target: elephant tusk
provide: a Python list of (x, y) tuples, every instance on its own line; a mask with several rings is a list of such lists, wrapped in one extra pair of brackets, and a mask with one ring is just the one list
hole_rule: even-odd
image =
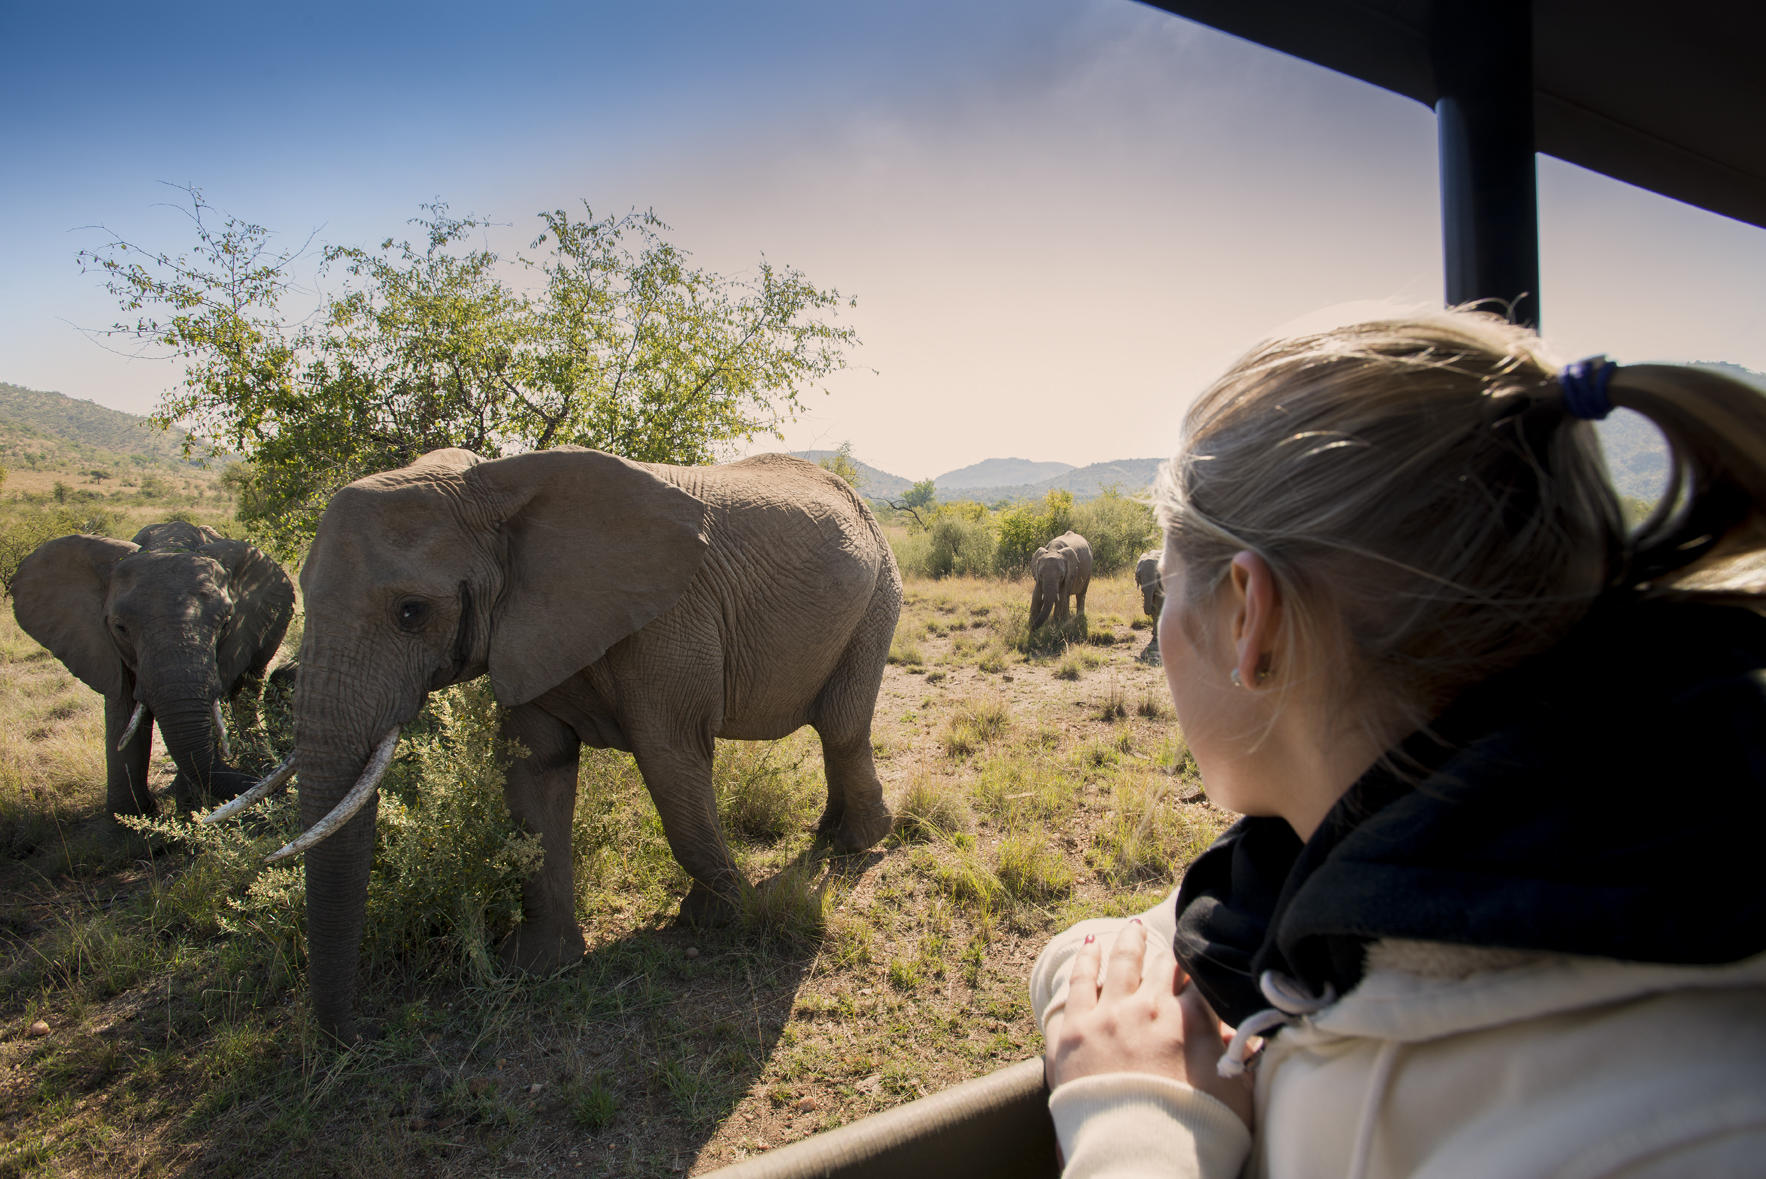
[(224, 760), (231, 762), (232, 756), (230, 749), (229, 736), (220, 701), (217, 697), (212, 703), (212, 720), (218, 735), (218, 741), (221, 753)]
[(126, 728), (116, 745), (116, 750), (120, 753), (134, 737), (145, 714), (145, 707), (143, 703), (137, 702)]
[(291, 753), (264, 779), (249, 790), (201, 817), (199, 821), (204, 824), (217, 823), (251, 806), (283, 785), (293, 776), (295, 756)]
[(328, 814), (299, 836), (266, 858), (266, 863), (274, 863), (304, 851), (324, 840), (349, 821), (370, 800), (391, 762), (399, 736), (399, 727), (393, 726), (375, 750), (361, 776), (349, 792)]

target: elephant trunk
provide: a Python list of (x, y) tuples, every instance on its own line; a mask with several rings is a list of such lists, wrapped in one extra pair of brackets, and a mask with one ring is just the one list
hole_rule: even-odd
[(180, 772), (192, 785), (196, 796), (186, 801), (191, 805), (230, 798), (252, 784), (253, 779), (230, 765), (218, 751), (214, 715), (216, 707), (213, 695), (190, 690), (178, 694), (173, 701), (153, 708), (165, 744)]
[(1039, 581), (1035, 587), (1030, 624), (1032, 630), (1044, 625), (1055, 605), (1054, 598), (1046, 585)]
[[(300, 785), (300, 808), (303, 833), (285, 852), (304, 851), (310, 996), (320, 1029), (346, 1043), (353, 1038), (355, 996), (369, 876), (374, 853), (378, 795), (373, 783), (390, 762), (398, 732), (388, 706), (376, 706), (370, 678), (361, 675), (359, 663), (331, 657), (316, 647), (309, 632), (295, 695), (295, 763)], [(345, 817), (352, 794), (360, 807)], [(327, 834), (321, 834), (328, 820), (341, 822)]]
[[(304, 851), (309, 985), (314, 1015), (320, 1029), (346, 1043), (353, 1039), (355, 993), (378, 806), (378, 797), (373, 797), (331, 837)], [(362, 764), (339, 763), (327, 758), (310, 759), (303, 751), (300, 764), (302, 819), (308, 827), (322, 819), (358, 776)]]

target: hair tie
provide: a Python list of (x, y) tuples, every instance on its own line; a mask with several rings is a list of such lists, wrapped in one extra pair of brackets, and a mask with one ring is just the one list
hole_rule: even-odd
[(1572, 417), (1585, 420), (1598, 420), (1606, 418), (1613, 408), (1608, 395), (1608, 386), (1612, 372), (1617, 367), (1604, 356), (1594, 356), (1565, 366), (1558, 379), (1563, 392), (1563, 402), (1566, 412)]

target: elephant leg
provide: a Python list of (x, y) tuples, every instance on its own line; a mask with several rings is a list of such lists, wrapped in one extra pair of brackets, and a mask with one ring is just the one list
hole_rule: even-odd
[(105, 697), (105, 748), (107, 773), (106, 794), (108, 814), (153, 816), (157, 811), (157, 804), (149, 789), (148, 774), (154, 719), (150, 716), (144, 716), (136, 731), (120, 752), (117, 745), (127, 726), (135, 704), (131, 698)]
[(1076, 595), (1076, 613), (1080, 615), (1085, 614), (1085, 602), (1088, 585), (1083, 583), (1077, 588)]
[(505, 795), (512, 816), (528, 830), (539, 835), (543, 852), (541, 867), (523, 885), (523, 921), (503, 942), (499, 951), (504, 963), (527, 972), (546, 973), (580, 959), (587, 947), (576, 919), (574, 877), (572, 869), (571, 828), (576, 798), (581, 743), (571, 728), (534, 705), (510, 709), (503, 717), (503, 735), (518, 741), (530, 752), (509, 767), (505, 781)]
[(899, 609), (885, 587), (880, 593), (834, 673), (829, 677), (819, 697), (812, 722), (821, 739), (828, 792), (827, 806), (816, 827), (819, 834), (832, 836), (838, 850), (852, 852), (871, 847), (891, 831), (893, 823), (874, 764), (871, 727), (882, 674)]
[(747, 885), (731, 855), (718, 818), (712, 772), (714, 741), (709, 730), (696, 733), (641, 732), (628, 723), (624, 726), (632, 742), (635, 760), (660, 816), (672, 855), (694, 881), (680, 908), (680, 919), (691, 925), (716, 924), (731, 918)]

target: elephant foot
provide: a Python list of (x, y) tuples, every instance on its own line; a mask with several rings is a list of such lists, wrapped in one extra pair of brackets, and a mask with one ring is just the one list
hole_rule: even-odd
[(504, 939), (499, 948), (499, 958), (505, 966), (517, 971), (532, 974), (549, 974), (578, 961), (586, 951), (586, 943), (579, 928), (573, 922), (567, 930), (549, 930), (537, 923), (524, 923)]
[[(894, 826), (894, 817), (886, 805), (880, 801), (868, 807), (848, 806), (831, 833), (836, 849), (845, 853), (859, 852), (870, 848), (890, 834)], [(822, 834), (831, 834), (824, 827)]]
[(720, 927), (731, 923), (738, 915), (737, 897), (726, 890), (714, 890), (695, 880), (680, 906), (677, 919), (679, 923), (697, 929), (706, 929)]

